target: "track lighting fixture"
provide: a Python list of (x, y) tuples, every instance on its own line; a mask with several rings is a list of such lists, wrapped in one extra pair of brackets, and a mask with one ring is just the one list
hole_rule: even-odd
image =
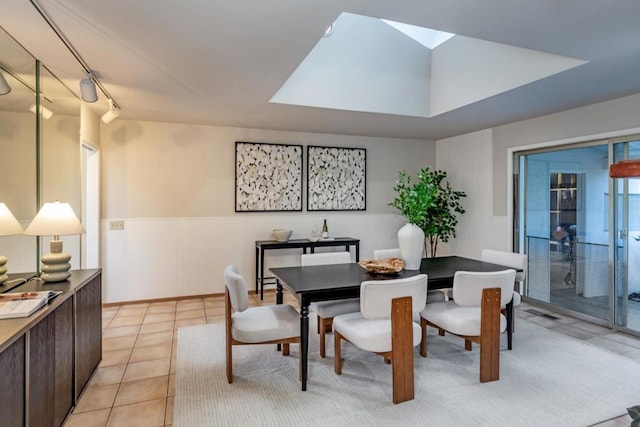
[(80, 81), (80, 90), (83, 101), (90, 103), (96, 102), (98, 99), (98, 97), (95, 83), (94, 82), (92, 73), (88, 72), (86, 78)]
[(11, 88), (7, 82), (2, 72), (0, 72), (0, 95), (3, 95), (8, 94), (11, 90)]
[(101, 119), (104, 123), (108, 124), (109, 123), (118, 117), (120, 113), (118, 108), (114, 105), (114, 103), (112, 99), (108, 99), (109, 109), (102, 117)]

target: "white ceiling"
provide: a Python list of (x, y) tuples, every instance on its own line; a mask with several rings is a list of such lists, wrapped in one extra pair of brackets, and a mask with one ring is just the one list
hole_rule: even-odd
[[(483, 0), (341, 0), (38, 0), (40, 4), (75, 47), (120, 106), (122, 119), (147, 120), (285, 130), (424, 139), (438, 139), (564, 110), (640, 92), (640, 2), (633, 0), (610, 2), (599, 0)], [(579, 59), (587, 63), (433, 117), (413, 117), (396, 114), (372, 113), (273, 103), (269, 101), (312, 50), (329, 26), (343, 12), (386, 19), (448, 32), (463, 36)], [(59, 77), (77, 91), (77, 82), (84, 77), (82, 70), (27, 0), (3, 0), (0, 4), (0, 24)]]

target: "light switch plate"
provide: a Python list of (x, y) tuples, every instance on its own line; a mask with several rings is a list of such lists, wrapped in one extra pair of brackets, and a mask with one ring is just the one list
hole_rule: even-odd
[(124, 230), (124, 221), (122, 220), (117, 220), (115, 221), (110, 221), (109, 226), (111, 227), (108, 229), (113, 230)]

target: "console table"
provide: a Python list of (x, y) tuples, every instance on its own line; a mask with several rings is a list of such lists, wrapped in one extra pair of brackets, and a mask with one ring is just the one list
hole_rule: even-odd
[(73, 270), (70, 279), (61, 282), (47, 283), (37, 280), (18, 286), (13, 292), (25, 292), (50, 290), (63, 292), (29, 317), (0, 320), (0, 375), (3, 387), (3, 402), (0, 406), (0, 425), (4, 427), (60, 427), (77, 402), (102, 358), (102, 316), (101, 312), (102, 290), (100, 269)]
[(337, 237), (329, 239), (323, 239), (316, 241), (312, 241), (308, 239), (293, 239), (286, 242), (278, 242), (274, 240), (269, 240), (255, 241), (256, 254), (255, 263), (256, 293), (260, 292), (260, 298), (263, 299), (264, 285), (266, 281), (272, 281), (271, 284), (275, 284), (275, 278), (271, 277), (264, 277), (264, 261), (265, 251), (279, 249), (302, 249), (306, 255), (308, 248), (312, 254), (315, 252), (315, 248), (322, 247), (329, 247), (344, 246), (348, 252), (353, 245), (355, 249), (355, 261), (359, 262), (359, 239), (348, 237)]

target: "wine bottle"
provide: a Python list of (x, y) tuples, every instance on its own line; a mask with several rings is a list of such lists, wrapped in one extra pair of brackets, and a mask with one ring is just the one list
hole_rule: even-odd
[(327, 222), (325, 218), (323, 223), (322, 230), (322, 238), (328, 238), (329, 236)]

